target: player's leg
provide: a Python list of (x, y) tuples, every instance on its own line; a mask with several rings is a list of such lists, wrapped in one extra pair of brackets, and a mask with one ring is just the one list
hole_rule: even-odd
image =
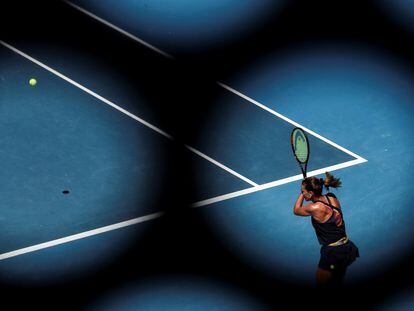
[(331, 271), (323, 269), (319, 267), (318, 268), (316, 274), (316, 276), (317, 286), (322, 287), (328, 285), (332, 283), (334, 279), (334, 275)]
[(338, 286), (341, 286), (343, 283), (347, 268), (346, 267), (344, 268), (340, 268), (335, 271), (333, 277), (333, 283)]

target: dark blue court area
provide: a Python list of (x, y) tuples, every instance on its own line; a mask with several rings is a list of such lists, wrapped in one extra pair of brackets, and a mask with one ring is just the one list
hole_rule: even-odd
[(182, 275), (169, 276), (154, 278), (149, 280), (151, 285), (147, 286), (141, 286), (138, 284), (131, 284), (131, 286), (119, 288), (116, 292), (101, 300), (94, 303), (89, 306), (93, 309), (134, 310), (162, 310), (167, 308), (170, 310), (189, 310), (200, 309), (225, 311), (236, 310), (266, 310), (266, 306), (257, 301), (247, 293), (241, 290), (237, 290), (226, 284), (217, 283), (205, 278)]
[(97, 1), (90, 1), (76, 0), (68, 3), (88, 12), (123, 30), (128, 32), (157, 48), (172, 53), (183, 53), (211, 48), (220, 45), (227, 45), (239, 39), (247, 37), (263, 23), (269, 20), (273, 14), (277, 14), (286, 4), (287, 0), (266, 0), (258, 2), (251, 0), (241, 2), (233, 0), (211, 1), (206, 0), (196, 1), (181, 0), (177, 1), (117, 1), (113, 0)]

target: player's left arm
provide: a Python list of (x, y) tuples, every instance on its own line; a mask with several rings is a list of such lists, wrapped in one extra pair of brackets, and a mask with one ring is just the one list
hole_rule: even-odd
[(298, 197), (294, 206), (294, 207), (293, 211), (295, 215), (302, 216), (311, 216), (314, 209), (314, 205), (312, 203), (307, 205), (303, 205), (304, 197), (302, 193), (298, 196)]

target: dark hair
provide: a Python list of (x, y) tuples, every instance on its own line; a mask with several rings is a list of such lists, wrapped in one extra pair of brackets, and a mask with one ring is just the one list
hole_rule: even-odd
[(313, 191), (316, 196), (320, 196), (323, 194), (322, 193), (324, 185), (328, 192), (330, 187), (337, 188), (341, 187), (342, 184), (339, 178), (336, 178), (328, 172), (327, 172), (325, 173), (326, 177), (325, 179), (321, 178), (311, 177), (306, 178), (302, 181), (302, 185), (304, 185), (306, 190), (309, 191)]

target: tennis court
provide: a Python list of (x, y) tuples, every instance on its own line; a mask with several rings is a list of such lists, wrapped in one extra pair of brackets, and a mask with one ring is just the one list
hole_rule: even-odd
[[(157, 218), (164, 211), (151, 208), (156, 193), (163, 193), (163, 156), (171, 152), (172, 137), (167, 133), (84, 87), (13, 46), (4, 43), (2, 51), (9, 67), (3, 67), (3, 101), (14, 105), (3, 105), (4, 126), (3, 133), (7, 133), (8, 143), (4, 160), (11, 172), (4, 173), (4, 184), (8, 180), (14, 180), (5, 191), (10, 194), (9, 211), (5, 213), (8, 222), (2, 226), (9, 236), (5, 236), (2, 253), (3, 259), (30, 252), (37, 249), (36, 245), (127, 221)], [(191, 155), (198, 186), (193, 196), (196, 200), (192, 206), (203, 206), (299, 179), (296, 164), (291, 159), (289, 137), (292, 127), (292, 121), (268, 111), (226, 87), (216, 86), (220, 89), (220, 114), (209, 121), (202, 130), (210, 139), (196, 139), (187, 143), (188, 151)], [(309, 168), (311, 173), (349, 166), (365, 161), (322, 137), (311, 136), (310, 142), (315, 156)], [(31, 227), (24, 223), (19, 224), (20, 206), (36, 211)], [(30, 86), (26, 81), (29, 75), (37, 77), (40, 85)], [(30, 172), (29, 177), (24, 163), (30, 163)], [(36, 208), (39, 204), (43, 209), (41, 213)], [(68, 195), (62, 195), (63, 190), (70, 191)], [(148, 187), (154, 192), (144, 191)], [(20, 191), (28, 195), (21, 197)], [(248, 120), (244, 127), (239, 126)], [(22, 171), (16, 170), (16, 164)]]
[[(412, 184), (408, 182), (413, 164), (412, 152), (413, 108), (412, 74), (402, 59), (357, 42), (308, 43), (267, 52), (228, 75), (225, 68), (218, 70), (217, 79), (196, 70), (181, 69), (174, 53), (182, 55), (186, 45), (172, 46), (177, 40), (165, 39), (149, 31), (154, 25), (146, 22), (147, 29), (129, 19), (119, 22), (119, 16), (96, 3), (77, 1), (58, 4), (66, 15), (50, 17), (61, 37), (55, 42), (42, 32), (25, 41), (17, 36), (1, 40), (1, 95), (3, 186), (1, 192), (6, 199), (1, 219), (0, 274), (6, 284), (27, 284), (35, 286), (78, 279), (108, 269), (132, 250), (139, 253), (139, 243), (155, 230), (174, 230), (174, 220), (181, 236), (189, 240), (182, 245), (192, 245), (189, 220), (201, 219), (201, 231), (205, 230), (224, 252), (234, 256), (241, 265), (273, 280), (273, 286), (299, 284), (312, 285), (319, 256), (319, 248), (308, 219), (293, 216), (292, 208), (300, 187), (301, 173), (292, 153), (289, 138), (293, 128), (299, 126), (307, 131), (311, 150), (307, 176), (322, 176), (326, 170), (341, 178), (344, 187), (334, 192), (341, 199), (349, 236), (360, 247), (361, 257), (349, 270), (346, 281), (355, 291), (381, 273), (396, 266), (411, 253), (402, 237), (411, 234), (410, 219), (406, 217), (411, 199)], [(209, 280), (192, 294), (185, 288), (185, 294), (174, 291), (176, 281), (203, 283), (181, 275), (157, 284), (153, 289), (167, 297), (182, 295), (189, 297), (183, 305), (192, 306), (206, 298), (205, 307), (214, 299), (235, 299), (231, 291), (219, 298), (202, 296), (211, 289)], [(130, 291), (143, 292), (146, 307), (158, 299), (150, 294), (152, 283), (140, 280), (137, 286), (108, 292), (109, 297), (121, 297)], [(65, 26), (75, 15), (78, 25), (73, 28)], [(29, 86), (28, 79), (37, 78), (37, 86)], [(256, 14), (262, 19), (265, 10), (261, 6)], [(166, 298), (156, 306), (166, 305), (170, 300)], [(129, 10), (127, 4), (116, 9)], [(99, 31), (106, 35), (94, 36)]]

